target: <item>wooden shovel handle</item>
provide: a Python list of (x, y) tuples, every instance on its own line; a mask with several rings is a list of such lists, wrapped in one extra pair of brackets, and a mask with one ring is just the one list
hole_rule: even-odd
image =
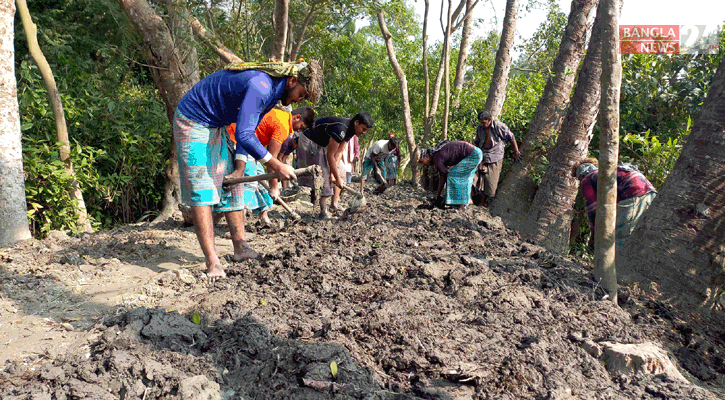
[(364, 196), (362, 193), (353, 189), (349, 186), (345, 184), (342, 184), (342, 188), (358, 198), (363, 198)]
[[(223, 185), (229, 185), (241, 183), (255, 182), (265, 180), (276, 179), (280, 179), (278, 172), (272, 173), (267, 173), (259, 175), (249, 176), (239, 177), (241, 178), (225, 179), (223, 181)], [(318, 165), (313, 165), (308, 167), (294, 170), (295, 176), (304, 176), (313, 175), (322, 171)]]
[[(281, 205), (284, 209), (290, 213), (295, 220), (301, 219), (301, 218), (298, 213), (297, 213), (283, 200), (278, 196), (271, 196), (271, 192), (270, 195), (274, 201)], [(265, 181), (259, 181), (259, 185), (260, 184), (268, 191), (270, 191), (270, 188)]]

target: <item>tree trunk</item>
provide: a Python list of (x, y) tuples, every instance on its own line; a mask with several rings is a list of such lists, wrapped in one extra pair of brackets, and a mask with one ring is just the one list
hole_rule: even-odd
[(228, 63), (242, 62), (243, 60), (237, 56), (221, 42), (221, 41), (209, 34), (202, 24), (192, 15), (188, 13), (187, 17), (195, 36), (211, 49), (221, 58)]
[(568, 254), (573, 208), (580, 182), (570, 174), (575, 162), (587, 156), (595, 121), (598, 114), (601, 97), (601, 77), (602, 71), (601, 50), (601, 19), (596, 19), (583, 65), (578, 74), (577, 85), (567, 114), (562, 125), (558, 140), (554, 149), (550, 155), (550, 161), (532, 203), (526, 224), (522, 226), (521, 233), (525, 238), (542, 246), (553, 252)]
[(290, 0), (275, 0), (275, 35), (273, 52), (272, 57), (275, 61), (284, 61), (284, 57), (286, 52), (286, 48), (289, 22), (289, 10)]
[(445, 27), (445, 37), (446, 39), (444, 49), (444, 65), (443, 72), (445, 80), (444, 93), (444, 108), (443, 123), (442, 136), (444, 140), (448, 140), (448, 127), (450, 108), (450, 75), (449, 71), (450, 67), (451, 31), (451, 14), (452, 0), (448, 0), (447, 17)]
[(392, 41), (392, 36), (386, 25), (382, 9), (379, 9), (377, 13), (378, 22), (385, 42), (391, 64), (398, 78), (400, 87), (401, 99), (406, 137), (411, 157), (414, 161), (412, 165), (412, 181), (417, 183), (419, 170), (417, 166), (418, 154), (418, 150), (413, 130), (409, 97), (406, 75), (399, 63), (396, 54)]
[[(194, 47), (189, 45), (189, 34), (191, 29), (187, 20), (174, 11), (180, 0), (173, 0), (170, 5), (169, 26), (165, 24), (162, 18), (154, 11), (146, 0), (118, 0), (122, 8), (141, 35), (147, 48), (149, 60), (157, 87), (165, 102), (168, 120), (173, 124), (173, 116), (177, 106), (182, 97), (193, 85), (199, 81), (199, 72), (197, 55)], [(172, 133), (169, 150), (169, 165), (167, 169), (163, 209), (154, 222), (163, 221), (171, 217), (177, 211), (180, 198), (179, 176), (175, 145)]]
[(500, 114), (504, 103), (511, 61), (511, 57), (510, 52), (513, 45), (515, 32), (517, 15), (519, 4), (518, 0), (507, 0), (505, 15), (499, 47), (497, 51), (494, 70), (485, 106), (485, 109), (491, 112), (494, 118)]
[(2, 65), (0, 76), (0, 109), (4, 110), (0, 119), (0, 180), (0, 247), (6, 247), (18, 241), (31, 238), (27, 214), (22, 157), (22, 148), (19, 109), (15, 73), (14, 46), (14, 23), (15, 5), (12, 0), (0, 0), (0, 65)]
[(17, 0), (18, 12), (21, 17), (27, 39), (30, 54), (41, 72), (53, 113), (57, 132), (57, 137), (60, 144), (60, 159), (64, 162), (66, 171), (71, 177), (69, 190), (72, 198), (76, 200), (77, 204), (75, 211), (78, 225), (84, 232), (93, 232), (79, 183), (76, 179), (72, 162), (70, 158), (70, 149), (68, 133), (61, 98), (51, 69), (37, 41), (37, 27), (33, 22), (25, 0)]
[(454, 97), (454, 107), (458, 107), (460, 103), (460, 94), (463, 87), (465, 75), (465, 68), (467, 64), (467, 59), (473, 20), (473, 10), (477, 2), (474, 0), (467, 0), (466, 5), (466, 14), (464, 18), (464, 23), (462, 31), (458, 59), (454, 81), (454, 87), (453, 91)]
[[(431, 133), (433, 120), (430, 111), (430, 81), (427, 52), (427, 32), (429, 9), (429, 0), (425, 0), (425, 4), (423, 20), (422, 43), (422, 58), (424, 81), (424, 132), (420, 144), (424, 146), (427, 145), (427, 141)], [(414, 185), (416, 186), (420, 185), (420, 181), (413, 180)]]
[(553, 74), (548, 80), (523, 142), (519, 144), (522, 157), (521, 162), (515, 163), (506, 175), (490, 208), (492, 214), (500, 216), (509, 227), (518, 230), (522, 230), (529, 213), (530, 203), (535, 193), (535, 185), (531, 173), (542, 163), (553, 145), (552, 141), (559, 129), (567, 107), (576, 76), (573, 72), (577, 70), (584, 52), (587, 33), (591, 24), (592, 12), (598, 0), (573, 0), (567, 25), (559, 47), (558, 53), (553, 65)]
[[(444, 66), (447, 60), (445, 54), (450, 51), (450, 37), (453, 32), (449, 30), (444, 29), (443, 47), (438, 70), (433, 86), (432, 97), (429, 103), (428, 99), (430, 94), (429, 85), (429, 80), (427, 70), (426, 43), (426, 36), (428, 8), (428, 3), (426, 0), (426, 10), (424, 20), (424, 52), (423, 56), (425, 61), (424, 68), (426, 91), (426, 114), (424, 122), (424, 132), (422, 140), (419, 142), (423, 145), (426, 145), (433, 135), (433, 127), (439, 101), (441, 84), (443, 80), (444, 71), (448, 70)], [(462, 0), (453, 15), (452, 19), (456, 18), (466, 0)], [(441, 6), (441, 17), (443, 12), (443, 3)]]
[[(304, 42), (304, 36), (316, 9), (318, 2), (313, 2), (310, 6), (310, 8), (303, 22), (298, 38), (294, 39), (294, 47), (289, 46), (292, 50), (289, 55), (288, 60), (295, 61), (300, 51), (301, 47)], [(295, 38), (291, 29), (288, 36)]]
[(694, 126), (672, 171), (660, 189), (655, 199), (617, 257), (619, 273), (624, 282), (641, 281), (657, 281), (658, 294), (669, 299), (674, 299), (683, 306), (712, 306), (725, 282), (725, 179), (725, 83), (725, 60), (721, 60)]
[(602, 0), (602, 6), (598, 8), (597, 17), (602, 19), (602, 76), (601, 83), (599, 167), (597, 183), (597, 207), (595, 225), (594, 273), (596, 280), (601, 280), (601, 285), (609, 294), (611, 301), (617, 304), (617, 287), (615, 257), (615, 233), (617, 198), (617, 174), (619, 130), (619, 112), (621, 77), (621, 58), (619, 54), (618, 21), (620, 0)]

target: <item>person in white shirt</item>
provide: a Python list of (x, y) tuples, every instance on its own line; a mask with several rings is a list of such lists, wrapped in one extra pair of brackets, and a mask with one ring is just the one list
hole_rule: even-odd
[(378, 140), (372, 144), (365, 154), (361, 178), (360, 191), (362, 193), (364, 189), (366, 179), (370, 175), (371, 171), (376, 180), (380, 185), (375, 191), (382, 193), (387, 187), (386, 181), (383, 175), (385, 160), (391, 152), (399, 146), (399, 140), (396, 136), (387, 140)]

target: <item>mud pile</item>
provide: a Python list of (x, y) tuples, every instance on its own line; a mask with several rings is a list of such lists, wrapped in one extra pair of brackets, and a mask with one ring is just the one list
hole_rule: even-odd
[[(201, 268), (158, 269), (144, 284), (129, 290), (138, 302), (107, 308), (95, 324), (75, 321), (84, 341), (56, 357), (36, 357), (7, 363), (0, 377), (0, 398), (67, 399), (486, 399), (715, 399), (722, 384), (724, 338), (711, 334), (723, 326), (685, 323), (671, 306), (639, 297), (636, 290), (623, 288), (619, 308), (606, 299), (587, 266), (522, 241), (481, 207), (464, 211), (416, 208), (428, 194), (401, 183), (379, 196), (369, 194), (367, 209), (323, 221), (312, 218), (311, 205), (302, 194), (294, 203), (304, 221), (276, 232), (249, 222), (250, 243), (264, 255), (258, 259), (226, 266), (227, 280), (206, 283)], [(32, 280), (73, 267), (73, 263), (60, 263), (78, 257), (76, 266), (111, 257), (123, 264), (163, 265), (160, 253), (184, 254), (179, 263), (192, 258), (188, 252), (199, 252), (190, 228), (179, 223), (160, 226), (139, 225), (68, 241), (53, 253), (36, 244), (15, 247), (14, 262), (6, 262), (3, 278)], [(663, 374), (611, 374), (598, 350), (605, 342), (633, 344), (652, 342), (663, 344), (689, 381)], [(227, 229), (222, 221), (216, 233), (223, 238)]]

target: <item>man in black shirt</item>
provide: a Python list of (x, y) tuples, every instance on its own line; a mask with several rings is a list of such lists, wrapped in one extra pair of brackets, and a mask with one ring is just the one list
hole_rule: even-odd
[[(330, 216), (326, 203), (326, 198), (332, 196), (335, 190), (341, 190), (345, 181), (341, 176), (340, 168), (343, 152), (348, 141), (354, 136), (359, 136), (366, 133), (373, 125), (373, 120), (370, 114), (366, 112), (360, 112), (351, 119), (339, 117), (324, 117), (315, 121), (313, 127), (306, 129), (300, 136), (298, 140), (298, 160), (300, 169), (312, 165), (320, 165), (323, 171), (324, 185), (320, 199), (320, 218), (326, 218)], [(300, 177), (299, 182), (302, 186), (314, 187), (314, 183), (311, 177)]]

